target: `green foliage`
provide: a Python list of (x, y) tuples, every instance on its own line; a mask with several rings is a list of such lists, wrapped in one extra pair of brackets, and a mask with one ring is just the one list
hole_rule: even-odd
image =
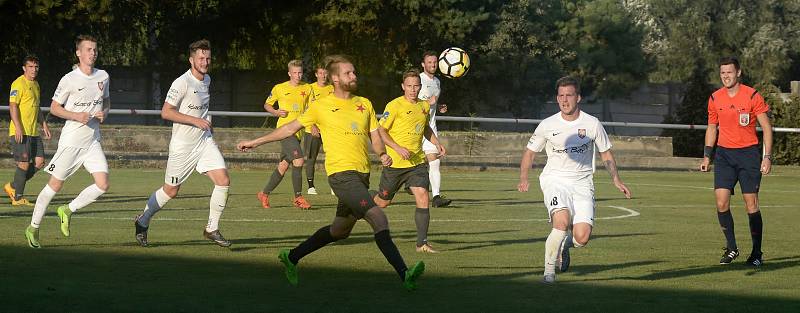
[[(680, 105), (674, 115), (666, 118), (664, 123), (676, 124), (707, 125), (708, 112), (707, 112), (709, 96), (715, 91), (712, 85), (708, 84), (706, 80), (707, 75), (702, 64), (698, 64), (688, 84), (686, 92)], [(676, 156), (693, 157), (702, 157), (704, 144), (705, 132), (698, 130), (680, 130), (668, 129), (663, 131), (662, 136), (672, 137), (673, 141), (673, 154)]]
[[(775, 125), (781, 125), (784, 127), (795, 127), (800, 124), (800, 96), (796, 95), (792, 95), (788, 102), (784, 102), (779, 93), (781, 91), (773, 86), (761, 92), (770, 107), (772, 115), (771, 122)], [(772, 156), (775, 164), (783, 164), (796, 165), (800, 164), (800, 136), (796, 133), (774, 133)]]

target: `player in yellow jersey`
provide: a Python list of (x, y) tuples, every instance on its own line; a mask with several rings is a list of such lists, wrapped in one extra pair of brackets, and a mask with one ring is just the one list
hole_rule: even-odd
[[(316, 195), (317, 191), (314, 185), (315, 169), (315, 164), (322, 142), (318, 127), (315, 124), (305, 128), (306, 133), (303, 142), (306, 155), (306, 175), (308, 186), (309, 187), (307, 193), (311, 195)], [(314, 101), (320, 99), (333, 93), (333, 86), (327, 83), (326, 79), (327, 73), (323, 65), (318, 65), (315, 70), (316, 83), (310, 85), (311, 89), (311, 96), (309, 106), (313, 105)]]
[[(289, 81), (274, 86), (264, 105), (265, 110), (278, 117), (276, 128), (294, 121), (306, 109), (311, 91), (310, 86), (301, 81), (303, 72), (301, 60), (293, 60), (288, 63), (288, 71)], [(302, 209), (308, 209), (312, 207), (302, 195), (302, 167), (304, 163), (303, 154), (300, 144), (300, 139), (303, 133), (299, 131), (292, 136), (285, 138), (281, 141), (281, 160), (262, 191), (258, 192), (257, 197), (264, 208), (270, 208), (269, 195), (282, 180), (291, 163), (292, 169), (292, 182), (294, 195), (293, 205)], [(278, 108), (273, 108), (277, 102)]]
[(368, 191), (370, 165), (367, 151), (370, 145), (384, 166), (390, 166), (394, 160), (386, 153), (371, 103), (368, 99), (352, 94), (358, 88), (354, 65), (345, 56), (331, 56), (326, 59), (328, 78), (334, 87), (334, 94), (319, 100), (299, 118), (262, 137), (252, 140), (240, 142), (237, 146), (239, 150), (246, 151), (263, 144), (283, 139), (291, 136), (305, 126), (316, 124), (326, 141), (326, 154), (325, 165), (330, 184), (338, 198), (336, 216), (331, 224), (321, 228), (292, 250), (280, 250), (279, 259), (284, 264), (286, 277), (293, 286), (298, 283), (297, 264), (301, 258), (331, 243), (348, 237), (358, 219), (364, 218), (373, 229), (375, 241), (384, 256), (396, 271), (407, 290), (416, 289), (416, 280), (424, 271), (425, 264), (420, 261), (409, 269), (391, 238), (387, 217), (383, 211), (373, 200)]
[(438, 252), (428, 243), (427, 237), (430, 220), (428, 188), (429, 184), (428, 164), (422, 146), (423, 136), (436, 147), (439, 156), (444, 156), (446, 152), (428, 123), (430, 118), (429, 110), (430, 105), (427, 101), (418, 99), (418, 95), (421, 87), (420, 74), (418, 70), (409, 70), (404, 73), (401, 86), (404, 94), (388, 103), (384, 111), (384, 115), (380, 122), (380, 131), (382, 139), (388, 148), (387, 152), (394, 161), (392, 165), (383, 169), (378, 193), (374, 197), (374, 202), (383, 208), (389, 205), (396, 192), (405, 184), (410, 187), (416, 201), (415, 221), (417, 229), (416, 252), (434, 253)]
[[(9, 108), (11, 120), (9, 127), (10, 146), (17, 165), (13, 180), (4, 185), (4, 190), (10, 198), (12, 205), (33, 205), (23, 197), (26, 182), (32, 178), (36, 172), (44, 166), (44, 149), (41, 139), (50, 139), (51, 134), (47, 124), (40, 111), (40, 88), (37, 79), (39, 68), (39, 60), (34, 56), (28, 56), (23, 59), (22, 74), (12, 83), (9, 101)], [(41, 137), (38, 128), (38, 122), (41, 122), (42, 132)]]

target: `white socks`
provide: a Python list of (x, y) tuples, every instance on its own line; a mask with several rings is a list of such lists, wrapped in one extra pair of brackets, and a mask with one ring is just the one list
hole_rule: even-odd
[(429, 168), (429, 178), (431, 190), (432, 194), (434, 197), (440, 194), (441, 179), (440, 168), (440, 160), (436, 158), (436, 160), (428, 162)]
[(149, 227), (149, 223), (151, 219), (155, 214), (158, 211), (171, 199), (164, 191), (163, 188), (159, 188), (149, 198), (143, 213), (137, 222), (144, 227)]
[(31, 222), (31, 226), (38, 229), (48, 206), (53, 197), (56, 195), (56, 191), (53, 190), (50, 186), (46, 184), (38, 196), (35, 205), (33, 213)]
[(545, 245), (545, 254), (544, 275), (553, 274), (555, 273), (555, 268), (558, 256), (562, 243), (566, 236), (566, 231), (560, 230), (553, 228), (551, 232), (547, 238)]
[(219, 221), (223, 211), (224, 211), (227, 202), (229, 186), (221, 186), (215, 185), (210, 198), (210, 209), (208, 223), (206, 227), (206, 232), (211, 232), (215, 231), (219, 229)]
[(96, 184), (92, 184), (84, 189), (78, 196), (69, 203), (69, 208), (73, 213), (82, 208), (94, 202), (100, 196), (106, 192), (99, 188)]

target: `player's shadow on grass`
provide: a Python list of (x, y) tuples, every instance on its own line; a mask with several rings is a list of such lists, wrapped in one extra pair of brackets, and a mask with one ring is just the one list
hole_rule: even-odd
[(800, 255), (773, 259), (764, 259), (765, 263), (759, 267), (748, 266), (742, 261), (736, 261), (729, 265), (724, 265), (714, 264), (706, 266), (695, 266), (661, 271), (638, 277), (632, 277), (631, 279), (652, 281), (657, 280), (669, 279), (714, 273), (736, 271), (742, 272), (748, 276), (793, 267), (800, 265)]
[[(546, 241), (546, 236), (542, 236), (533, 238), (530, 237), (526, 238), (499, 240), (471, 241), (461, 241), (449, 239), (441, 240), (433, 240), (433, 242), (439, 243), (446, 245), (457, 246), (457, 247), (446, 249), (451, 251), (468, 250), (496, 246), (542, 242)], [(592, 235), (592, 241), (602, 240), (612, 238), (623, 238), (635, 236), (648, 236), (655, 235), (655, 233), (633, 233), (629, 234), (618, 234), (596, 235)]]
[[(48, 312), (53, 311), (86, 312), (129, 311), (146, 312), (288, 312), (375, 312), (380, 311), (417, 312), (716, 312), (725, 303), (724, 312), (797, 312), (800, 305), (797, 297), (780, 297), (766, 291), (757, 295), (719, 291), (710, 287), (699, 290), (687, 290), (667, 285), (565, 283), (541, 284), (539, 268), (514, 266), (497, 259), (464, 260), (478, 270), (438, 268), (432, 259), (426, 272), (418, 281), (419, 289), (411, 293), (404, 291), (397, 275), (377, 251), (363, 255), (331, 258), (334, 254), (321, 250), (299, 264), (299, 286), (293, 287), (287, 283), (282, 266), (274, 256), (235, 254), (220, 248), (186, 251), (179, 255), (174, 250), (164, 253), (147, 249), (83, 249), (79, 246), (54, 249), (47, 247), (37, 250), (18, 245), (4, 245), (0, 247), (1, 274), (0, 294), (9, 296), (2, 299), (3, 312)], [(775, 262), (797, 262), (797, 257)]]

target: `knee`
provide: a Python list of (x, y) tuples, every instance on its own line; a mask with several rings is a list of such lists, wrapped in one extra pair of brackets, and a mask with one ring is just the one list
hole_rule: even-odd
[(297, 168), (302, 167), (304, 164), (304, 160), (303, 158), (299, 158), (294, 160), (293, 161), (292, 163), (295, 168)]
[(96, 182), (95, 184), (99, 190), (100, 189), (103, 192), (105, 193), (109, 188), (109, 184), (106, 180), (106, 182)]
[(220, 186), (229, 186), (230, 184), (230, 178), (227, 176), (223, 176), (225, 177), (218, 178), (216, 182), (214, 182), (215, 185)]
[(289, 167), (289, 163), (285, 161), (281, 161), (278, 165), (278, 171), (282, 173), (286, 173), (285, 172), (288, 168)]
[(17, 165), (17, 167), (23, 171), (27, 171), (29, 169), (30, 163), (28, 162), (18, 162)]
[(177, 195), (180, 188), (177, 186), (164, 185), (162, 188), (165, 194), (171, 198), (175, 198)]
[(384, 200), (377, 197), (376, 197), (375, 201), (376, 205), (380, 208), (384, 208), (388, 207), (391, 202), (390, 200)]
[(580, 247), (585, 246), (587, 245), (589, 241), (589, 237), (588, 235), (578, 236), (573, 235), (573, 243), (576, 247)]
[(729, 210), (729, 201), (725, 200), (717, 200), (716, 203), (716, 205), (718, 212), (725, 212)]

